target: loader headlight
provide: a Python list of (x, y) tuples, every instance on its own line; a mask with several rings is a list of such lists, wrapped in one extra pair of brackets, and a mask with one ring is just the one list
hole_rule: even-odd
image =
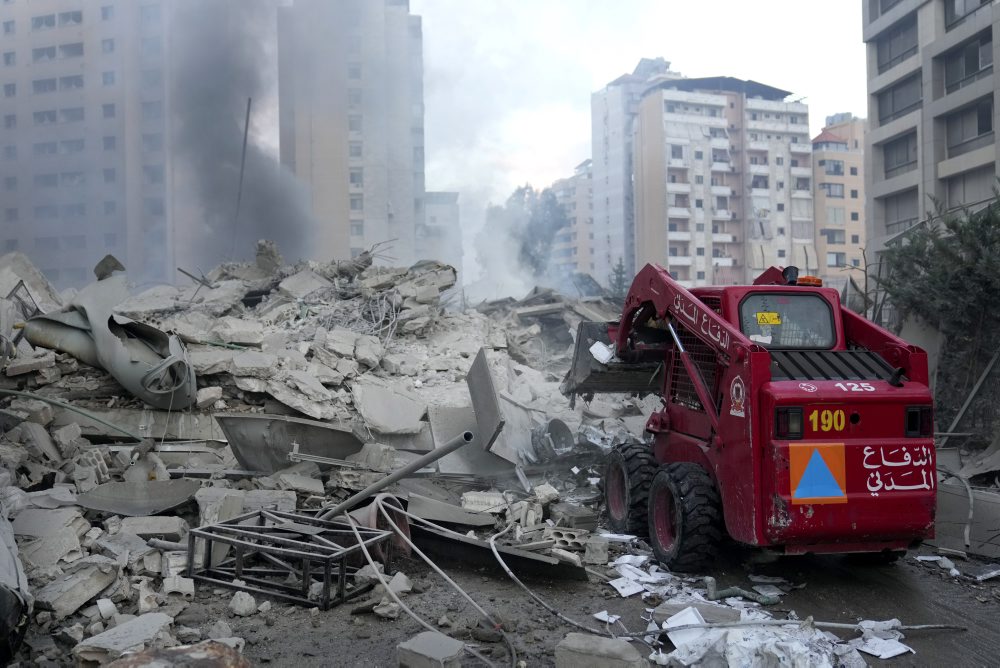
[(803, 409), (800, 407), (780, 407), (776, 409), (775, 436), (779, 439), (795, 440), (803, 438)]

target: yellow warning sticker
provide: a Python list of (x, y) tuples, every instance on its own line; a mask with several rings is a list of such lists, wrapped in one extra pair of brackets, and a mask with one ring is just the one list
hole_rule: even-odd
[(779, 313), (775, 312), (757, 312), (756, 315), (758, 325), (781, 325), (781, 318)]

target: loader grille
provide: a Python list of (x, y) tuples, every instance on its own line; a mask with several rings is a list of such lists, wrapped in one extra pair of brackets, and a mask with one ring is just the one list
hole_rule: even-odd
[(826, 350), (811, 351), (793, 350), (770, 350), (772, 380), (888, 380), (894, 371), (884, 359), (875, 353), (865, 350), (834, 351)]
[[(709, 391), (715, 396), (717, 370), (718, 366), (715, 350), (703, 342), (682, 325), (675, 322), (674, 326), (681, 342), (694, 364), (700, 372)], [(704, 410), (696, 392), (694, 384), (687, 371), (679, 355), (675, 355), (674, 359), (670, 398), (672, 402), (694, 410)]]

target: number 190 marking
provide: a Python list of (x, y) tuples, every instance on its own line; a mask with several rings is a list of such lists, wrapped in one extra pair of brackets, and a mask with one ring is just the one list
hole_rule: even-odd
[(873, 392), (877, 390), (870, 383), (853, 383), (855, 382), (842, 383), (838, 382), (834, 386), (846, 392)]
[(820, 431), (826, 432), (833, 431), (844, 431), (846, 424), (845, 414), (843, 410), (812, 410), (808, 416), (813, 432)]

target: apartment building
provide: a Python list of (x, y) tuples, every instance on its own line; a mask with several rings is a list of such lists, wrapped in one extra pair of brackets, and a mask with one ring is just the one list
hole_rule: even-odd
[(418, 260), (423, 259), (439, 260), (456, 268), (459, 273), (459, 282), (463, 277), (463, 243), (458, 192), (442, 192), (425, 192), (425, 212), (424, 223), (417, 226), (415, 255)]
[(171, 160), (165, 148), (171, 144), (167, 93), (170, 14), (156, 1), (0, 0), (0, 252), (24, 251), (58, 287), (79, 286), (92, 279), (92, 267), (107, 253), (115, 254), (128, 267), (130, 278), (140, 282), (170, 281), (174, 272), (174, 239), (170, 204)]
[(670, 71), (670, 63), (661, 58), (642, 58), (631, 74), (626, 74), (609, 83), (605, 88), (592, 94), (591, 102), (592, 110), (593, 208), (595, 242), (590, 273), (603, 285), (607, 286), (607, 278), (619, 259), (623, 260), (628, 275), (633, 276), (636, 269), (635, 243), (634, 200), (632, 177), (634, 126), (642, 93), (655, 77), (680, 78), (679, 74)]
[(998, 120), (994, 98), (998, 83), (992, 69), (996, 54), (993, 37), (1000, 24), (1000, 7), (987, 0), (864, 0), (863, 34), (867, 47), (867, 59), (870, 126), (866, 143), (866, 171), (868, 247), (874, 252), (926, 217), (938, 202), (947, 209), (979, 205), (991, 198), (997, 175), (997, 143), (994, 130)]
[(814, 241), (812, 179), (812, 148), (808, 132), (808, 106), (798, 102), (785, 102), (791, 93), (759, 83), (727, 77), (665, 80), (646, 91), (640, 102), (634, 137), (635, 245), (637, 264), (659, 263), (686, 286), (738, 284), (751, 280), (770, 265), (795, 265), (813, 274), (819, 267)]
[(827, 124), (819, 135), (813, 139), (813, 171), (815, 212), (816, 248), (820, 262), (820, 276), (828, 286), (841, 288), (852, 275), (858, 284), (863, 284), (865, 236), (864, 140), (867, 122), (846, 113), (827, 118)]
[(289, 6), (279, 8), (278, 39), (280, 160), (308, 186), (312, 210), (321, 225), (317, 235), (317, 256), (343, 258), (354, 256), (376, 243), (392, 240), (391, 254), (400, 265), (414, 261), (417, 231), (425, 219), (422, 29), (420, 17), (410, 14), (408, 0), (296, 0)]
[(592, 160), (588, 159), (577, 165), (572, 176), (556, 181), (551, 187), (558, 202), (562, 207), (569, 221), (568, 225), (557, 232), (554, 239), (552, 254), (553, 266), (558, 273), (565, 275), (577, 273), (590, 273), (600, 284), (606, 284), (608, 276), (594, 275), (596, 265), (593, 258), (594, 228), (592, 188), (593, 184)]

